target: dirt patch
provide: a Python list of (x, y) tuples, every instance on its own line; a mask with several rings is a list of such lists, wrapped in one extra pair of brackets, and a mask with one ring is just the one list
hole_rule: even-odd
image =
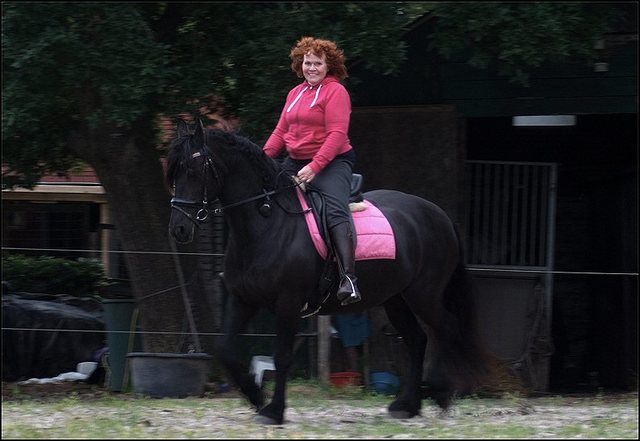
[(222, 392), (215, 383), (209, 385), (205, 396), (186, 399), (142, 399), (132, 394), (111, 392), (99, 386), (76, 383), (16, 385), (3, 383), (3, 438), (69, 438), (141, 439), (226, 438), (230, 439), (279, 438), (301, 439), (310, 438), (344, 438), (377, 439), (383, 438), (446, 439), (583, 438), (638, 439), (638, 409), (637, 392), (585, 394), (564, 394), (560, 396), (522, 397), (515, 395), (498, 398), (467, 398), (458, 400), (448, 412), (443, 412), (429, 400), (424, 401), (421, 415), (409, 420), (394, 420), (388, 416), (387, 407), (393, 398), (384, 396), (365, 396), (356, 390), (328, 391), (313, 385), (293, 384), (288, 388), (289, 405), (283, 426), (263, 426), (255, 421), (255, 412), (236, 390)]
[[(81, 382), (65, 381), (66, 382), (37, 384), (38, 383), (24, 384), (2, 382), (2, 402), (9, 401), (26, 400), (53, 401), (72, 396), (77, 399), (88, 401), (93, 400), (98, 400), (110, 396), (125, 400), (137, 398), (131, 394), (111, 391), (107, 388), (98, 385)], [(217, 383), (207, 383), (204, 397), (209, 398), (241, 398), (240, 392), (234, 389), (225, 390), (223, 393), (220, 387)]]

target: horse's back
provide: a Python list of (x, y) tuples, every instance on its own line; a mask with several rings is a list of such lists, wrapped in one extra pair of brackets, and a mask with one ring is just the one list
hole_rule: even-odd
[(369, 201), (379, 208), (394, 228), (403, 229), (410, 228), (429, 235), (441, 229), (445, 231), (449, 231), (455, 234), (452, 220), (444, 210), (436, 204), (421, 197), (395, 190), (381, 190), (367, 191), (364, 195), (365, 199)]
[(454, 225), (451, 219), (443, 209), (434, 203), (418, 196), (395, 190), (375, 190), (364, 193), (364, 198), (380, 209), (390, 223), (395, 237), (398, 263), (403, 263), (414, 266), (435, 265), (445, 264), (449, 268), (459, 257), (459, 239)]

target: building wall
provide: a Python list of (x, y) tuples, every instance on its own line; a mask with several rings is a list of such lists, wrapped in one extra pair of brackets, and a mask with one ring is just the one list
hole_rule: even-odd
[[(358, 168), (364, 175), (365, 188), (393, 188), (423, 196), (442, 206), (459, 224), (463, 223), (465, 194), (461, 167), (466, 159), (501, 161), (553, 162), (559, 164), (559, 172), (556, 250), (556, 270), (637, 273), (637, 4), (629, 4), (629, 27), (606, 37), (599, 45), (598, 58), (592, 64), (577, 60), (563, 63), (548, 63), (532, 71), (529, 87), (510, 82), (495, 71), (472, 68), (462, 59), (442, 60), (427, 48), (431, 24), (428, 20), (407, 32), (408, 58), (396, 75), (374, 74), (359, 64), (350, 69), (349, 89), (354, 103), (351, 137), (359, 156)], [(553, 299), (553, 336), (555, 352), (551, 362), (551, 383), (553, 387), (629, 387), (637, 376), (637, 276), (588, 275), (555, 275)], [(514, 115), (577, 114), (578, 125), (566, 128), (513, 128), (510, 121)], [(495, 309), (500, 310), (502, 306), (496, 298)], [(448, 164), (457, 157), (458, 165)]]
[(423, 197), (437, 204), (447, 212), (455, 222), (460, 222), (463, 216), (461, 201), (459, 197), (462, 193), (464, 151), (459, 119), (454, 109), (448, 106), (421, 106), (411, 107), (354, 108), (351, 123), (349, 135), (357, 154), (356, 172), (363, 174), (365, 191), (384, 188), (397, 190)]

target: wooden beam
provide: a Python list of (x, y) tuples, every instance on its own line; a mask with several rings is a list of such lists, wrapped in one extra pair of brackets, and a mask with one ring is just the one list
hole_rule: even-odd
[(19, 188), (10, 190), (2, 190), (2, 200), (15, 200), (41, 202), (84, 202), (107, 203), (106, 193), (102, 186), (96, 185), (37, 185), (32, 190), (23, 188)]
[(331, 343), (330, 328), (330, 316), (321, 316), (323, 315), (317, 317), (318, 355), (318, 376), (321, 385), (328, 386), (330, 379), (330, 347)]

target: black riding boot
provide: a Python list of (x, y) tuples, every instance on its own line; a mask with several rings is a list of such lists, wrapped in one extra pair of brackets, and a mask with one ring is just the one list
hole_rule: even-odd
[(341, 278), (336, 296), (343, 306), (360, 301), (361, 297), (360, 293), (356, 284), (355, 269), (355, 251), (352, 231), (350, 222), (343, 222), (331, 228), (330, 233), (331, 237), (338, 261), (338, 266)]

